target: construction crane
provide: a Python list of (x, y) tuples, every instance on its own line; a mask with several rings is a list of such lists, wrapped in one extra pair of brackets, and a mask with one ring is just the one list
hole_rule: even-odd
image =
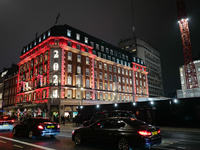
[(190, 34), (189, 30), (188, 21), (186, 14), (186, 12), (184, 0), (176, 0), (177, 8), (178, 12), (178, 16), (179, 22), (178, 20), (180, 31), (181, 37), (183, 50), (184, 60), (184, 68), (185, 72), (186, 86), (187, 89), (197, 88), (198, 87), (198, 83), (196, 74), (196, 70), (193, 62), (192, 51), (190, 38)]

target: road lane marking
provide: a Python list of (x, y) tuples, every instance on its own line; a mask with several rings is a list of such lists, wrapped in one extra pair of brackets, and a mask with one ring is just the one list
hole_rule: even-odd
[(200, 141), (196, 141), (186, 140), (180, 140), (180, 142), (189, 142), (200, 143)]
[(0, 137), (0, 138), (12, 141), (16, 142), (27, 145), (39, 148), (46, 150), (57, 150), (55, 149), (49, 148), (41, 146), (34, 144), (29, 143), (20, 141), (18, 140), (13, 139), (1, 136)]
[(56, 136), (67, 137), (71, 138), (73, 136), (69, 135), (63, 134), (59, 134)]
[(2, 141), (0, 139), (0, 142), (5, 143), (6, 143), (8, 142)]
[(24, 148), (21, 146), (17, 145), (13, 145), (13, 146), (21, 148)]
[(177, 150), (175, 149), (167, 148), (157, 147), (152, 147), (153, 149), (166, 150)]

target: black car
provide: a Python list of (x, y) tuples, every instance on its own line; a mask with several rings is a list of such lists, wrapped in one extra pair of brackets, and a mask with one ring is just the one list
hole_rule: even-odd
[(83, 122), (83, 126), (88, 126), (95, 122), (96, 121), (100, 119), (106, 118), (109, 117), (129, 117), (134, 118), (136, 119), (135, 115), (132, 111), (120, 110), (103, 110), (105, 111), (101, 111), (94, 114), (91, 118), (92, 119)]
[(129, 150), (133, 148), (150, 148), (154, 145), (162, 144), (161, 143), (162, 139), (161, 138), (160, 131), (159, 127), (150, 125), (142, 121), (132, 118), (106, 118), (95, 122), (95, 123), (89, 126), (81, 127), (72, 131), (72, 141), (78, 146), (88, 142), (89, 143), (95, 143), (100, 144), (117, 146), (119, 150)]
[(51, 121), (47, 118), (44, 118), (39, 117), (35, 118), (30, 118), (26, 119), (22, 122), (21, 122), (14, 127), (12, 133), (13, 131), (13, 135), (15, 136), (19, 134), (24, 134), (28, 135), (30, 139), (36, 138), (34, 137), (37, 136), (41, 136), (50, 135), (51, 137), (55, 137), (56, 135), (60, 133), (60, 125), (56, 123)]

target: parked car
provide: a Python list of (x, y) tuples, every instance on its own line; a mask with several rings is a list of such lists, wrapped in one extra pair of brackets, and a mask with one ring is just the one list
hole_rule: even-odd
[(134, 118), (136, 119), (135, 115), (132, 111), (122, 110), (103, 110), (105, 111), (101, 111), (94, 114), (91, 118), (92, 119), (83, 122), (83, 126), (88, 126), (95, 122), (97, 120), (109, 117), (129, 117)]
[(37, 117), (35, 118), (30, 118), (26, 119), (18, 124), (14, 127), (12, 132), (14, 136), (18, 135), (19, 134), (24, 134), (28, 135), (30, 139), (36, 138), (34, 137), (36, 136), (43, 136), (50, 135), (51, 137), (55, 137), (56, 135), (60, 133), (60, 125), (56, 123), (49, 120), (48, 118)]
[(162, 139), (160, 134), (160, 130), (159, 127), (151, 125), (139, 120), (133, 118), (121, 117), (119, 118), (107, 118), (96, 121), (96, 122), (89, 126), (81, 127), (72, 131), (72, 141), (78, 146), (83, 144), (84, 143), (94, 143), (106, 145), (112, 145), (118, 147), (119, 150), (130, 150), (133, 148), (150, 148), (155, 145), (161, 144)]
[(12, 130), (13, 128), (13, 124), (15, 120), (13, 119), (9, 116), (3, 116), (5, 117), (0, 117), (0, 130)]

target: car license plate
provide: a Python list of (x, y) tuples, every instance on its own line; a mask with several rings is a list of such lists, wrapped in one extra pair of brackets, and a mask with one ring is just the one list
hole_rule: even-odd
[(4, 124), (3, 126), (8, 126), (8, 124)]
[(153, 134), (151, 135), (157, 135), (158, 134), (157, 131), (155, 131), (151, 133)]
[(50, 128), (54, 128), (54, 125), (51, 125), (46, 127), (49, 129)]

